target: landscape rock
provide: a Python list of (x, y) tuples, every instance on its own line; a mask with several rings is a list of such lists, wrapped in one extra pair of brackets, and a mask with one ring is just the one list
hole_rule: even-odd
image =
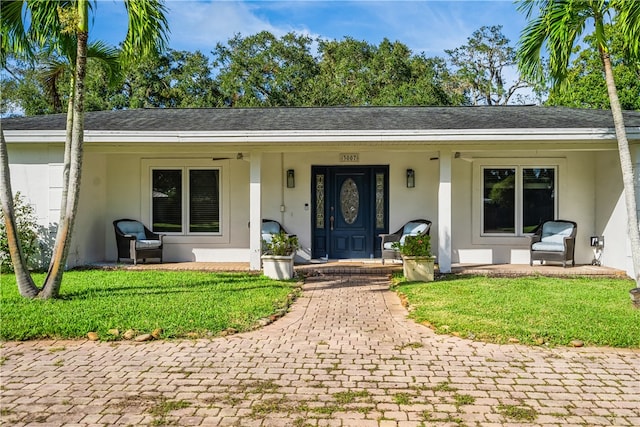
[(88, 332), (87, 337), (90, 341), (95, 341), (99, 340), (99, 337), (97, 333), (95, 332)]
[(433, 330), (435, 330), (437, 329), (431, 322), (427, 321), (422, 321), (421, 324)]
[(110, 335), (118, 337), (120, 333), (118, 329), (109, 329), (108, 332)]
[(135, 334), (135, 332), (133, 329), (129, 329), (123, 334), (123, 338), (126, 340), (130, 340), (134, 338)]
[(142, 342), (149, 341), (153, 339), (153, 336), (150, 334), (142, 334), (136, 337), (135, 337), (134, 341), (138, 342)]
[(571, 346), (574, 347), (582, 347), (584, 346), (584, 342), (580, 340), (572, 340), (570, 343)]
[(516, 338), (510, 338), (509, 337), (508, 342), (513, 344), (520, 343), (520, 340)]
[(151, 334), (154, 339), (160, 339), (161, 335), (163, 331), (162, 328), (157, 328), (153, 330)]

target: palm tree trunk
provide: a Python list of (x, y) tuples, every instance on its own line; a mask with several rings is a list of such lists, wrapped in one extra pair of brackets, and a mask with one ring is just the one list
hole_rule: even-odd
[[(73, 127), (74, 115), (74, 111), (75, 73), (71, 78), (70, 92), (68, 104), (66, 123), (66, 128), (65, 147), (63, 161), (63, 178), (61, 194), (61, 204), (59, 217), (60, 219), (60, 223), (62, 223), (62, 219), (66, 217), (66, 213), (69, 187), (69, 180), (71, 165), (71, 154)], [(58, 247), (59, 244), (58, 239), (62, 237), (62, 233), (57, 233), (54, 247)], [(49, 272), (53, 268), (54, 260), (55, 258), (52, 253), (52, 258), (50, 259)]]
[(618, 145), (627, 213), (628, 231), (630, 239), (634, 277), (637, 286), (640, 287), (640, 230), (638, 220), (638, 216), (633, 162), (627, 137), (621, 106), (618, 97), (609, 54), (600, 46), (600, 54), (603, 64), (606, 82), (615, 128)]
[(87, 0), (81, 0), (78, 4), (78, 8), (80, 20), (77, 36), (77, 53), (75, 71), (75, 81), (70, 152), (70, 166), (68, 174), (68, 182), (66, 200), (66, 204), (63, 206), (55, 244), (49, 269), (43, 288), (39, 294), (41, 298), (54, 298), (58, 296), (64, 270), (70, 247), (72, 232), (76, 216), (80, 190), (83, 154), (84, 118), (84, 86), (86, 70), (88, 31), (88, 22), (87, 17), (88, 9)]
[(60, 218), (64, 217), (66, 214), (67, 200), (69, 185), (69, 180), (71, 160), (71, 153), (73, 129), (74, 115), (75, 74), (71, 77), (70, 94), (68, 104), (66, 123), (66, 127), (65, 148), (63, 161), (64, 167), (61, 200), (61, 205)]
[(8, 153), (3, 131), (0, 122), (0, 196), (5, 223), (5, 226), (10, 254), (20, 295), (29, 298), (33, 298), (37, 295), (38, 290), (29, 272), (20, 241), (18, 237), (13, 202), (13, 193), (11, 187)]

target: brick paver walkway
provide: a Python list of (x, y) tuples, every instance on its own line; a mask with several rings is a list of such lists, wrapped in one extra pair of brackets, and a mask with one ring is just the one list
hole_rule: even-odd
[(371, 426), (612, 425), (623, 426), (640, 425), (640, 352), (633, 350), (555, 348), (533, 348), (520, 345), (495, 345), (435, 334), (429, 329), (408, 320), (397, 296), (388, 290), (388, 281), (382, 276), (355, 275), (340, 277), (317, 277), (308, 279), (303, 294), (285, 317), (257, 331), (212, 340), (98, 343), (85, 341), (6, 343), (2, 344), (1, 413), (2, 425), (165, 425), (260, 426)]

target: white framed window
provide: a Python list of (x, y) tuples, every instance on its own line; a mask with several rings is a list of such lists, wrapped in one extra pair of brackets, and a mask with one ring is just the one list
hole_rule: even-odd
[(499, 167), (483, 166), (482, 171), (482, 235), (496, 235), (519, 236), (530, 234), (543, 222), (555, 219), (557, 210), (556, 195), (556, 184), (557, 168), (553, 166), (532, 166)]
[(515, 162), (504, 159), (484, 159), (474, 164), (474, 202), (473, 215), (474, 243), (512, 244), (533, 232), (543, 222), (557, 218), (559, 206), (559, 171), (565, 163), (565, 159), (525, 159)]
[(151, 176), (151, 223), (153, 232), (188, 234), (217, 234), (221, 233), (220, 172), (219, 168), (207, 168), (183, 167), (181, 168), (151, 168)]

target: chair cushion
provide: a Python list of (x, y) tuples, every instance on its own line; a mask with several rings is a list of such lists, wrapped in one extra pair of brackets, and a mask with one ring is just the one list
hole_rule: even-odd
[(280, 232), (280, 225), (278, 222), (272, 221), (266, 221), (268, 222), (263, 222), (262, 227), (262, 232), (263, 236), (266, 234), (276, 234)]
[(549, 221), (545, 223), (544, 222), (541, 237), (541, 242), (548, 243), (563, 244), (564, 237), (570, 237), (573, 231), (573, 224), (562, 222)]
[(144, 240), (137, 240), (136, 243), (136, 249), (140, 250), (151, 249), (157, 249), (161, 247), (162, 243), (160, 240), (146, 240), (142, 239)]
[(146, 236), (143, 224), (137, 221), (120, 221), (117, 225), (120, 230), (123, 234), (131, 235), (135, 236), (137, 240), (145, 240)]
[(532, 245), (532, 250), (536, 251), (559, 252), (563, 252), (564, 250), (564, 245), (563, 243), (551, 242), (537, 242)]
[(385, 242), (383, 246), (384, 249), (387, 250), (392, 250), (394, 249), (392, 245), (395, 243), (393, 242)]
[(417, 235), (422, 233), (426, 231), (428, 224), (420, 222), (409, 222), (404, 226), (403, 230), (403, 234), (406, 235)]
[(400, 239), (400, 244), (404, 244), (405, 237), (408, 235), (414, 236), (419, 235), (423, 233), (427, 230), (428, 224), (419, 222), (408, 222), (403, 229), (403, 233)]
[(271, 242), (273, 237), (273, 233), (262, 233), (262, 240), (267, 244)]

